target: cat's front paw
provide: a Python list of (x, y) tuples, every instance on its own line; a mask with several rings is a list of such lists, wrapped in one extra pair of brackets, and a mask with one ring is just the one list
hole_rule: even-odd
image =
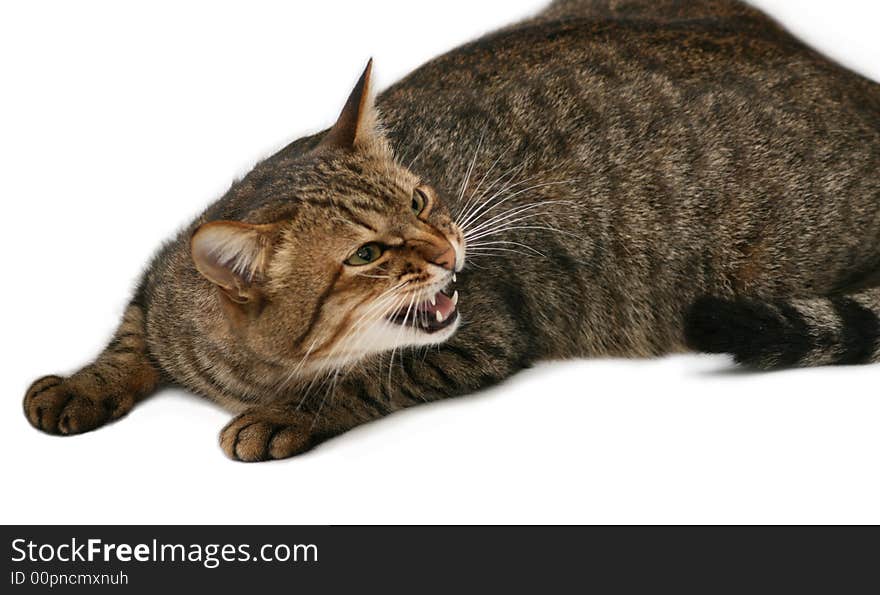
[(85, 387), (68, 379), (57, 376), (46, 376), (34, 382), (27, 391), (23, 404), (26, 417), (34, 427), (50, 434), (73, 435), (93, 430), (122, 415), (132, 408), (133, 398), (123, 399), (96, 391), (90, 391)]
[(263, 409), (251, 409), (234, 418), (220, 433), (220, 444), (225, 453), (233, 460), (248, 462), (254, 462), (287, 458), (308, 450), (312, 446), (311, 433), (312, 419), (299, 413), (280, 412)]

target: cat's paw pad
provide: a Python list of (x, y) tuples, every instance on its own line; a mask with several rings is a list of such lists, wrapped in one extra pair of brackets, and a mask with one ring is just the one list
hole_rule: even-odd
[(72, 435), (89, 431), (99, 427), (128, 411), (133, 403), (123, 400), (97, 394), (89, 394), (68, 380), (58, 376), (46, 376), (34, 382), (27, 391), (23, 404), (26, 417), (34, 427), (50, 434)]
[(244, 413), (232, 420), (220, 433), (220, 444), (225, 453), (233, 460), (253, 462), (287, 458), (308, 450), (311, 445), (311, 421), (305, 416), (294, 414), (276, 414), (259, 410), (253, 410)]

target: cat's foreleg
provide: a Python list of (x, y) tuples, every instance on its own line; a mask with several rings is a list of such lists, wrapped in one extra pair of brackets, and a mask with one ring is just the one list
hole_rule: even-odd
[(160, 374), (150, 360), (146, 346), (143, 308), (135, 302), (127, 307), (121, 323), (107, 348), (91, 363), (68, 377), (48, 376), (38, 379), (27, 389), (23, 404), (25, 415), (34, 427), (51, 434), (72, 435), (92, 430), (126, 414), (137, 401), (153, 391), (159, 382)]
[(387, 356), (370, 365), (346, 372), (338, 379), (304, 397), (283, 403), (249, 409), (231, 421), (220, 433), (220, 445), (229, 458), (242, 461), (261, 461), (286, 458), (303, 452), (326, 440), (360, 425), (405, 408), (424, 403), (471, 393), (497, 383), (523, 367), (523, 360), (510, 351), (488, 345), (477, 346), (454, 341), (449, 344), (426, 351), (410, 350), (398, 354), (392, 363)]

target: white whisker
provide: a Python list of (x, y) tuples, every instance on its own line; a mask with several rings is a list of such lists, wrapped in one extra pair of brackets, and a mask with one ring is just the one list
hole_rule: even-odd
[(513, 245), (518, 246), (524, 248), (541, 256), (545, 256), (544, 254), (537, 250), (532, 247), (522, 243), (514, 241), (506, 241), (501, 240), (497, 241), (485, 242), (469, 245), (469, 249), (475, 249), (493, 246), (494, 245)]
[[(490, 191), (498, 180), (491, 185), (477, 200), (476, 208), (466, 216), (457, 218), (461, 227), (466, 228), (475, 220), (480, 213), (489, 210), (488, 208), (497, 199), (504, 198), (506, 193), (537, 178), (545, 176), (550, 172), (546, 171), (531, 176), (527, 178), (514, 182), (515, 175), (506, 180), (500, 189), (498, 190), (487, 199), (481, 202), (484, 195)], [(508, 172), (515, 170), (517, 174), (528, 162), (524, 160), (520, 165), (508, 170)], [(508, 174), (504, 174), (500, 177), (504, 177)], [(498, 204), (505, 201), (500, 201)]]
[[(494, 236), (507, 231), (526, 230), (540, 230), (549, 231), (574, 238), (584, 242), (587, 241), (582, 237), (577, 235), (551, 226), (531, 225), (519, 226), (521, 225), (506, 225), (496, 229), (481, 233), (482, 234), (472, 239), (483, 239)], [(528, 217), (525, 219), (529, 219), (532, 217)]]
[[(510, 222), (511, 219), (521, 216), (526, 218), (546, 215), (549, 213), (540, 212), (524, 215), (530, 211), (534, 211), (543, 207), (561, 204), (572, 204), (571, 201), (543, 201), (543, 202), (527, 204), (514, 207), (496, 215), (492, 218), (484, 222), (472, 229), (464, 233), (465, 239), (470, 240), (475, 238), (482, 232), (495, 226)], [(516, 221), (521, 219), (513, 219)]]
[[(520, 165), (515, 166), (497, 178), (480, 196), (475, 198), (472, 208), (461, 217), (457, 219), (461, 228), (466, 228), (477, 216), (482, 211), (498, 197), (518, 185), (529, 181), (539, 176), (536, 175), (514, 183), (515, 176), (525, 167), (526, 163), (524, 160)], [(504, 180), (502, 186), (491, 195), (484, 200), (484, 196), (493, 189), (498, 182)]]
[[(548, 182), (534, 185), (521, 189), (505, 196), (483, 211), (483, 215), (487, 214), (501, 205), (526, 192), (555, 185), (569, 184), (574, 180), (566, 180), (564, 181)], [(550, 203), (552, 201), (541, 201), (543, 202), (531, 203), (525, 206), (532, 207), (537, 207), (538, 205)], [(488, 222), (482, 222), (474, 229), (478, 229)], [(468, 234), (464, 230), (462, 233)], [(475, 230), (467, 230), (472, 232)]]
[(487, 256), (491, 256), (498, 252), (514, 253), (529, 257), (540, 256), (546, 258), (546, 255), (539, 253), (531, 253), (520, 250), (497, 247), (490, 248), (485, 248), (474, 251), (474, 257)]

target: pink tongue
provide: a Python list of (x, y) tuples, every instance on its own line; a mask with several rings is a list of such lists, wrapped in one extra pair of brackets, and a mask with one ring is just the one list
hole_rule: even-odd
[(435, 316), (435, 312), (439, 311), (444, 320), (455, 310), (455, 305), (450, 298), (441, 292), (438, 292), (435, 296), (436, 305), (433, 305), (429, 302), (425, 302), (422, 308), (424, 311), (430, 315)]

